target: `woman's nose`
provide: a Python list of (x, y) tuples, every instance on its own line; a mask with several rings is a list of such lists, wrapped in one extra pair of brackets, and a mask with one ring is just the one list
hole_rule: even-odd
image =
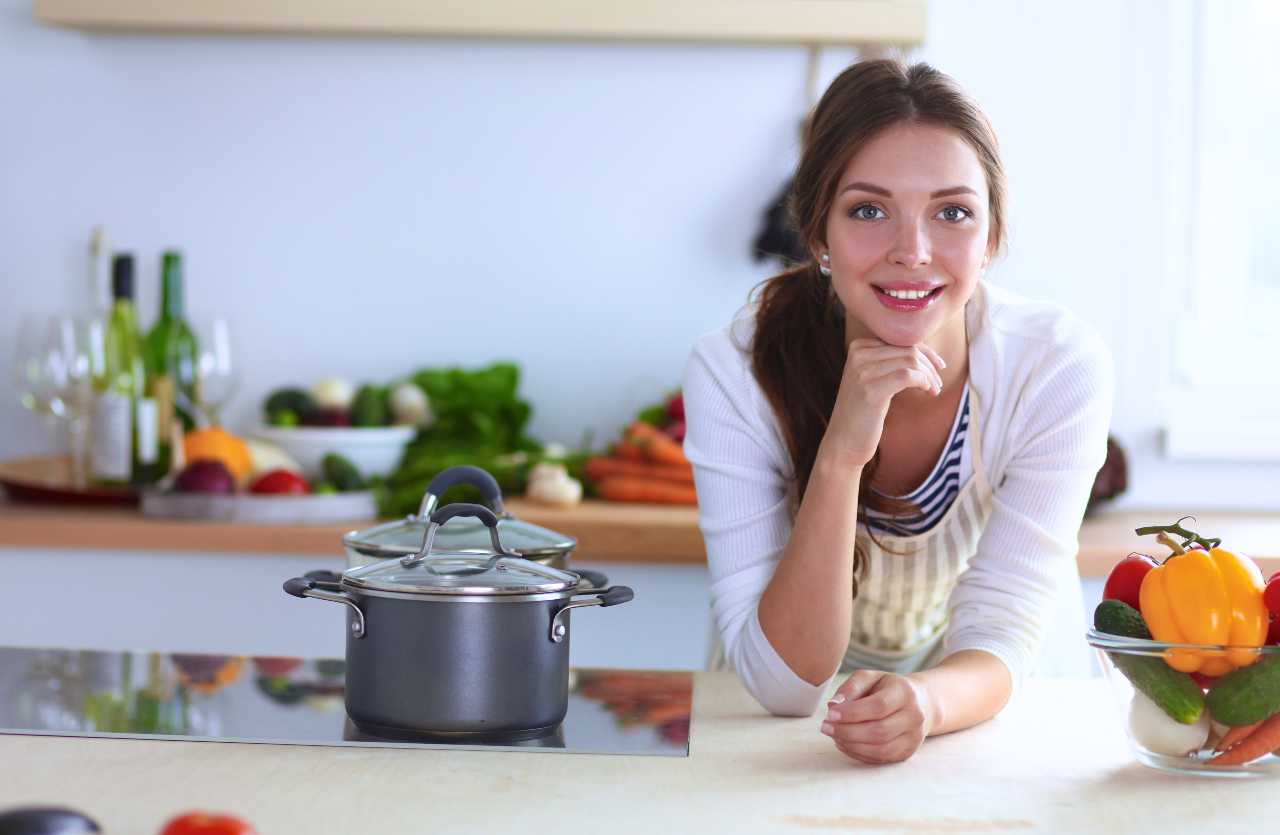
[(909, 221), (902, 224), (895, 239), (888, 255), (890, 263), (909, 269), (914, 269), (931, 263), (931, 248), (924, 223)]

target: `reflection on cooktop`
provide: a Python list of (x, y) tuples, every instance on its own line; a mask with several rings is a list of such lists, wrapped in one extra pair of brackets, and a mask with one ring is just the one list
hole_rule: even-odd
[(567, 716), (561, 725), (527, 739), (514, 738), (453, 741), (430, 738), (376, 736), (356, 727), (346, 715), (343, 699), (345, 664), (343, 660), (0, 647), (0, 733), (314, 745), (539, 751), (676, 756), (688, 756), (693, 674), (685, 672), (572, 669)]

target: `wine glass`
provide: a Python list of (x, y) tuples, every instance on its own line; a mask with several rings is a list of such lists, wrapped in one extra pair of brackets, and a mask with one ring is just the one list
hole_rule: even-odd
[(18, 398), (22, 405), (45, 419), (56, 417), (61, 406), (58, 401), (59, 379), (63, 372), (59, 351), (60, 339), (56, 315), (29, 313), (20, 315), (14, 366), (14, 376)]
[(67, 421), (68, 443), (71, 462), (71, 482), (76, 488), (87, 485), (87, 424), (92, 410), (92, 376), (95, 363), (101, 364), (103, 327), (100, 321), (50, 314), (31, 313), (20, 316), (14, 372), (19, 401), (27, 408), (42, 416), (48, 426), (58, 419)]
[(202, 426), (221, 425), (221, 411), (234, 395), (239, 383), (238, 368), (235, 363), (229, 320), (221, 316), (215, 316), (196, 321), (193, 326), (197, 343), (196, 358), (197, 402), (195, 411), (198, 420)]

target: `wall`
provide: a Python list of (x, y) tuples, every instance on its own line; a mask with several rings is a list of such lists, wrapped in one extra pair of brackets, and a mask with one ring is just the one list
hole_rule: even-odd
[[(517, 359), (524, 370), (523, 394), (535, 404), (534, 435), (573, 444), (590, 428), (598, 443), (612, 437), (635, 410), (678, 381), (692, 339), (725, 321), (767, 271), (747, 254), (762, 212), (792, 166), (805, 93), (806, 52), (793, 48), (85, 34), (35, 25), (26, 0), (0, 0), (0, 288), (0, 363), (8, 369), (20, 311), (70, 308), (84, 298), (88, 230), (98, 222), (142, 258), (140, 305), (148, 322), (157, 308), (157, 253), (174, 244), (186, 250), (192, 315), (229, 314), (244, 375), (230, 423), (246, 427), (269, 388), (331, 374), (383, 381), (428, 365)], [(1168, 7), (1162, 2), (1035, 4), (991, 0), (975, 3), (933, 2), (924, 57), (958, 78), (981, 101), (999, 130), (1011, 181), (1011, 249), (988, 275), (1022, 292), (1059, 300), (1093, 322), (1114, 349), (1121, 377), (1114, 429), (1134, 457), (1129, 505), (1269, 507), (1276, 466), (1172, 465), (1158, 458), (1159, 394), (1171, 375), (1167, 325), (1152, 313), (1151, 298), (1171, 291), (1161, 275), (1163, 175), (1167, 164), (1159, 114)], [(17, 405), (7, 372), (0, 383), (0, 458), (53, 447), (45, 428)], [(830, 49), (823, 62), (824, 83), (853, 53)]]

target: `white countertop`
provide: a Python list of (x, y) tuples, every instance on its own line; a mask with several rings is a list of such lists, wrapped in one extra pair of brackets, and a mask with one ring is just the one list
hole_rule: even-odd
[(1030, 679), (1019, 702), (983, 726), (931, 739), (906, 763), (866, 766), (842, 756), (818, 730), (820, 718), (786, 719), (767, 717), (729, 673), (697, 673), (689, 758), (608, 756), (521, 751), (502, 752), (339, 748), (214, 743), (0, 736), (0, 808), (36, 803), (68, 805), (95, 817), (110, 835), (154, 835), (170, 814), (194, 808), (230, 811), (254, 823), (261, 835), (513, 831), (643, 833), (909, 832), (1202, 833), (1219, 826), (1260, 831), (1274, 823), (1273, 780), (1170, 776), (1139, 765), (1129, 753), (1106, 683), (1100, 679)]

